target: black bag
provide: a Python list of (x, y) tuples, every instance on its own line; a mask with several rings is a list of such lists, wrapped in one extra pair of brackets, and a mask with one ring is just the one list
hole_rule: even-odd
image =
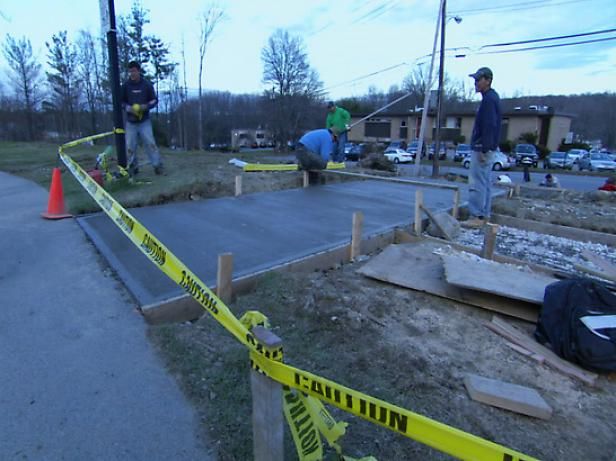
[(541, 344), (550, 343), (552, 349), (556, 354), (569, 361), (578, 363), (585, 368), (597, 371), (616, 371), (616, 296), (602, 284), (593, 280), (584, 278), (576, 278), (556, 282), (546, 286), (543, 303), (534, 335)]

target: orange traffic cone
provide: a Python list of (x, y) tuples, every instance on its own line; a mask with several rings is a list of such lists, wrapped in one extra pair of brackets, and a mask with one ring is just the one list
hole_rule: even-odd
[(60, 219), (72, 217), (72, 215), (66, 212), (64, 202), (60, 168), (55, 167), (53, 171), (47, 212), (41, 213), (42, 217), (49, 219)]

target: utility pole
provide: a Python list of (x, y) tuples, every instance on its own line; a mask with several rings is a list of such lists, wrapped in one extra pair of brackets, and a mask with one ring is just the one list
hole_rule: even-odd
[[(115, 16), (114, 0), (108, 0), (109, 28), (106, 33), (109, 59), (111, 88), (112, 88), (112, 100), (114, 120), (114, 128), (119, 129), (123, 129), (123, 115), (121, 107), (120, 94), (119, 70)], [(115, 140), (118, 165), (124, 168), (128, 167), (127, 166), (125, 136), (124, 133), (115, 133)]]
[(435, 132), (435, 147), (433, 155), (433, 159), (432, 177), (436, 179), (439, 175), (440, 134), (440, 130), (442, 115), (443, 85), (444, 77), (445, 36), (446, 18), (446, 0), (442, 0), (441, 17), (440, 60), (437, 99), (436, 129)]

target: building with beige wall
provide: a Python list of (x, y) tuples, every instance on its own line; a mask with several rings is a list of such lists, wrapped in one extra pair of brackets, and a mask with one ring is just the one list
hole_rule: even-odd
[[(550, 150), (557, 150), (561, 140), (565, 138), (571, 127), (572, 115), (557, 113), (547, 107), (531, 106), (525, 109), (519, 108), (503, 112), (503, 122), (501, 134), (501, 142), (508, 140), (515, 144), (523, 133), (534, 133), (537, 137), (537, 144), (545, 146)], [(367, 142), (388, 143), (392, 141), (400, 141), (411, 142), (419, 137), (421, 125), (421, 111), (409, 113), (381, 113), (362, 121), (352, 128), (349, 134), (349, 140), (353, 142)], [(441, 140), (451, 143), (464, 137), (465, 142), (470, 142), (475, 116), (475, 111), (467, 111), (448, 112), (441, 128)], [(426, 118), (425, 143), (432, 143), (434, 139), (435, 123), (435, 112), (430, 111)], [(352, 114), (352, 124), (366, 116), (359, 114)]]

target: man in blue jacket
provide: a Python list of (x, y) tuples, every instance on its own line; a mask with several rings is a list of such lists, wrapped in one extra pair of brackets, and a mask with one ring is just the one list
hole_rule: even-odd
[(482, 99), (476, 115), (471, 140), (472, 147), (469, 182), (469, 211), (472, 217), (464, 223), (466, 227), (478, 228), (483, 226), (490, 217), (491, 207), (491, 185), (490, 176), (493, 162), (492, 158), (499, 145), (501, 122), (501, 115), (500, 98), (496, 91), (491, 88), (493, 77), (492, 71), (486, 67), (482, 67), (469, 76), (475, 79), (475, 91), (481, 93)]
[(158, 148), (157, 148), (153, 134), (151, 121), (149, 117), (149, 111), (157, 105), (157, 97), (152, 84), (141, 76), (141, 68), (138, 62), (132, 61), (128, 64), (129, 78), (122, 87), (121, 94), (121, 100), (123, 108), (126, 113), (125, 133), (128, 156), (129, 173), (133, 176), (138, 173), (138, 166), (137, 147), (140, 139), (145, 152), (148, 156), (156, 174), (163, 174), (163, 166)]
[(327, 168), (327, 163), (330, 159), (334, 151), (334, 145), (336, 138), (335, 129), (319, 129), (310, 131), (300, 138), (296, 151), (296, 156), (301, 169), (306, 170), (321, 170)]

